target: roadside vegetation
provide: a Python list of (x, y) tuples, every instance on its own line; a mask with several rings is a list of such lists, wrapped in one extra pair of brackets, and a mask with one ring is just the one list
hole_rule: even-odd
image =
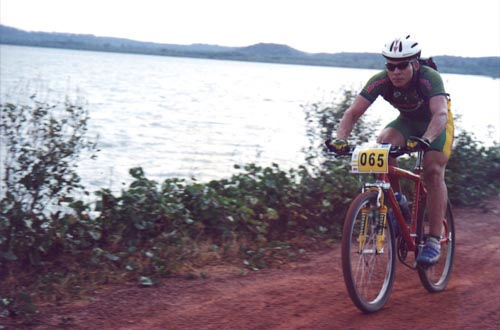
[[(27, 104), (2, 103), (0, 109), (0, 288), (0, 319), (10, 317), (27, 323), (36, 321), (37, 305), (41, 302), (56, 302), (79, 297), (89, 297), (96, 286), (109, 283), (132, 282), (145, 287), (154, 287), (162, 277), (180, 273), (193, 278), (208, 276), (195, 270), (205, 264), (226, 262), (240, 265), (243, 272), (276, 266), (299, 258), (305, 251), (330, 245), (340, 238), (343, 215), (352, 197), (359, 191), (360, 179), (352, 175), (344, 162), (329, 158), (320, 143), (334, 132), (343, 113), (353, 100), (354, 92), (346, 89), (330, 104), (311, 104), (304, 107), (311, 146), (304, 150), (307, 156), (303, 166), (284, 170), (277, 163), (266, 167), (250, 164), (236, 166), (239, 172), (225, 179), (202, 182), (172, 178), (159, 182), (148, 179), (142, 168), (129, 169), (133, 182), (117, 195), (106, 189), (97, 190), (91, 202), (75, 199), (76, 192), (85, 193), (75, 169), (83, 151), (88, 155), (96, 151), (95, 141), (88, 138), (86, 129), (88, 115), (82, 103), (70, 100), (54, 105), (40, 102), (35, 94)], [(498, 145), (485, 149), (470, 133), (463, 132), (458, 135), (447, 175), (450, 198), (455, 205), (477, 205), (483, 198), (498, 194), (499, 189), (490, 178), (500, 177), (500, 149)], [(372, 124), (361, 121), (352, 134), (360, 138), (353, 143), (373, 140), (374, 132)], [(411, 166), (412, 159), (402, 161), (407, 166)]]

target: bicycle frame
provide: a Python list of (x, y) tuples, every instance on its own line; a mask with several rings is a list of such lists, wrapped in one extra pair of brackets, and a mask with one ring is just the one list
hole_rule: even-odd
[[(409, 250), (416, 253), (418, 248), (417, 235), (417, 221), (420, 205), (420, 201), (425, 199), (427, 192), (423, 185), (423, 181), (420, 175), (423, 168), (423, 152), (419, 151), (417, 155), (417, 161), (413, 171), (406, 170), (393, 165), (388, 165), (388, 173), (377, 174), (377, 181), (382, 182), (389, 183), (389, 188), (385, 190), (386, 196), (386, 200), (393, 210), (395, 217), (402, 234), (402, 236)], [(409, 180), (413, 182), (414, 189), (413, 202), (409, 230), (403, 215), (395, 196), (395, 194), (390, 184), (389, 176), (390, 176), (400, 179), (400, 178)]]

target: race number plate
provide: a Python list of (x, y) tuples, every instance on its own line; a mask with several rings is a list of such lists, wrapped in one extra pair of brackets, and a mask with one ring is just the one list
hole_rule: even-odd
[(388, 161), (390, 145), (388, 144), (383, 145), (379, 145), (375, 147), (357, 147), (353, 152), (351, 162), (351, 173), (388, 173)]

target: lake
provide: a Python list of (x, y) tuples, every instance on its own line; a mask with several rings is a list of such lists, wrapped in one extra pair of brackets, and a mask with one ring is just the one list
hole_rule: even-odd
[[(376, 71), (370, 70), (181, 58), (0, 45), (0, 95), (3, 101), (18, 102), (34, 91), (48, 100), (62, 101), (67, 96), (85, 98), (90, 114), (89, 135), (99, 135), (98, 143), (100, 151), (96, 160), (81, 160), (79, 171), (88, 189), (109, 188), (115, 191), (130, 181), (128, 169), (142, 165), (148, 177), (160, 181), (169, 177), (195, 178), (202, 181), (227, 177), (236, 172), (232, 165), (253, 162), (262, 165), (277, 163), (284, 169), (304, 163), (303, 148), (307, 146), (303, 105), (321, 102), (329, 105), (343, 87), (359, 90)], [(479, 76), (443, 74), (446, 89), (452, 95), (453, 113), (460, 116), (459, 126), (476, 134), (487, 145), (500, 141), (500, 80)], [(383, 124), (397, 116), (397, 111), (379, 98), (367, 114), (371, 119), (383, 118)]]

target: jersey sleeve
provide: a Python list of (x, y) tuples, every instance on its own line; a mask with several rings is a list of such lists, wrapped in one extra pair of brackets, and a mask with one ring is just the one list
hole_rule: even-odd
[(366, 84), (360, 93), (360, 95), (367, 99), (368, 101), (373, 102), (376, 100), (379, 95), (382, 95), (385, 88), (389, 82), (389, 79), (385, 71), (381, 71), (373, 76)]
[(444, 87), (443, 81), (439, 73), (433, 69), (428, 67), (422, 66), (421, 69), (421, 73), (419, 79), (420, 89), (425, 96), (429, 98), (438, 95), (445, 95), (447, 94)]

